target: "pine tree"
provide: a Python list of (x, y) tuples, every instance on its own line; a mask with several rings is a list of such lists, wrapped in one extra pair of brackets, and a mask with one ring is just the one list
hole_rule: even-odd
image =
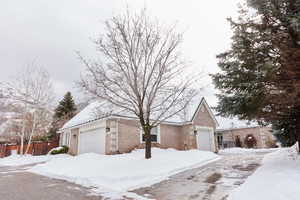
[(77, 108), (70, 92), (67, 92), (64, 97), (59, 103), (59, 104), (55, 110), (55, 115), (54, 113), (53, 120), (51, 129), (49, 132), (49, 137), (54, 138), (52, 137), (57, 137), (57, 131), (69, 120), (76, 115)]
[(296, 122), (295, 117), (293, 112), (289, 113), (288, 112), (286, 116), (281, 118), (280, 120), (274, 121), (272, 123), (273, 134), (276, 138), (282, 145), (282, 146), (289, 147), (287, 146), (292, 146), (297, 140), (295, 132), (296, 128)]
[(76, 113), (77, 109), (72, 96), (70, 92), (67, 92), (64, 97), (59, 103), (58, 107), (55, 110), (54, 118), (57, 119), (71, 119)]
[(217, 56), (219, 62), (218, 64), (222, 71), (212, 76), (216, 86), (222, 92), (218, 97), (220, 102), (216, 109), (220, 113), (225, 116), (237, 116), (241, 119), (252, 120), (277, 124), (286, 119), (287, 113), (293, 112), (291, 123), (295, 123), (295, 133), (299, 142), (300, 140), (300, 27), (300, 0), (248, 0), (248, 6), (252, 9), (242, 8), (240, 11), (240, 18), (236, 21), (229, 19), (234, 33), (232, 40), (232, 47), (227, 51)]

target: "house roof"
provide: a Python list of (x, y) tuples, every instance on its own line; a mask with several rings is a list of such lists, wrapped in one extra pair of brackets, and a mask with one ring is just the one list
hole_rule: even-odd
[(238, 118), (234, 117), (224, 117), (216, 115), (215, 115), (218, 121), (221, 125), (218, 127), (217, 131), (219, 131), (235, 129), (249, 128), (258, 127), (259, 125), (259, 124), (255, 122), (251, 122), (246, 120), (239, 120)]
[[(91, 103), (87, 106), (64, 125), (61, 129), (62, 130), (71, 128), (85, 124), (94, 121), (110, 117), (123, 118), (127, 118), (136, 119), (136, 116), (128, 112), (121, 109), (112, 109), (112, 107), (102, 102), (96, 101)], [(180, 125), (192, 122), (196, 115), (202, 105), (206, 106), (206, 107), (217, 126), (218, 124), (217, 120), (214, 115), (207, 103), (204, 97), (200, 97), (191, 102), (187, 107), (184, 115), (175, 115), (162, 123), (170, 123), (176, 125)]]

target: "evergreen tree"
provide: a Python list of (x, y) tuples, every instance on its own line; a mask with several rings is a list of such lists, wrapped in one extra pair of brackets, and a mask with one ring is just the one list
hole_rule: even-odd
[(49, 132), (49, 137), (54, 138), (52, 137), (57, 137), (57, 131), (69, 120), (76, 115), (77, 108), (70, 92), (67, 92), (64, 97), (59, 103), (59, 104), (55, 110), (55, 115), (54, 113), (53, 119), (52, 126)]
[(58, 107), (55, 110), (54, 118), (57, 119), (71, 119), (76, 113), (77, 109), (72, 96), (70, 92), (67, 92), (64, 97), (59, 103)]
[(257, 120), (261, 122), (276, 123), (281, 123), (292, 110), (293, 113), (291, 123), (295, 124), (295, 131), (298, 141), (300, 141), (300, 0), (247, 0), (249, 9), (243, 7), (240, 11), (240, 18), (236, 21), (229, 19), (234, 33), (232, 40), (232, 47), (227, 51), (217, 56), (219, 62), (218, 64), (222, 71), (212, 76), (216, 86), (222, 92), (218, 97), (220, 102), (216, 109), (220, 113), (225, 116), (237, 116), (241, 119), (252, 120)]
[(295, 118), (294, 113), (287, 113), (287, 115), (279, 120), (273, 121), (272, 124), (273, 134), (276, 138), (282, 145), (282, 146), (289, 147), (287, 146), (292, 146), (297, 140), (295, 132), (296, 128), (296, 122)]

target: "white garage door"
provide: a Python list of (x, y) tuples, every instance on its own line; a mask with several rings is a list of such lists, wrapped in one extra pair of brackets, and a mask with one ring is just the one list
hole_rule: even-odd
[(198, 148), (199, 150), (208, 151), (214, 151), (214, 140), (213, 131), (209, 129), (201, 129), (197, 130), (197, 142)]
[(105, 143), (106, 133), (105, 128), (99, 128), (93, 130), (82, 132), (79, 135), (79, 147), (78, 145), (79, 150), (79, 154), (87, 153), (91, 153), (105, 154)]

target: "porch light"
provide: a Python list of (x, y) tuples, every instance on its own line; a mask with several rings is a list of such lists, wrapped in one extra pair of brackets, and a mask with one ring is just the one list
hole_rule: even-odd
[(194, 130), (194, 135), (197, 135), (197, 130)]

